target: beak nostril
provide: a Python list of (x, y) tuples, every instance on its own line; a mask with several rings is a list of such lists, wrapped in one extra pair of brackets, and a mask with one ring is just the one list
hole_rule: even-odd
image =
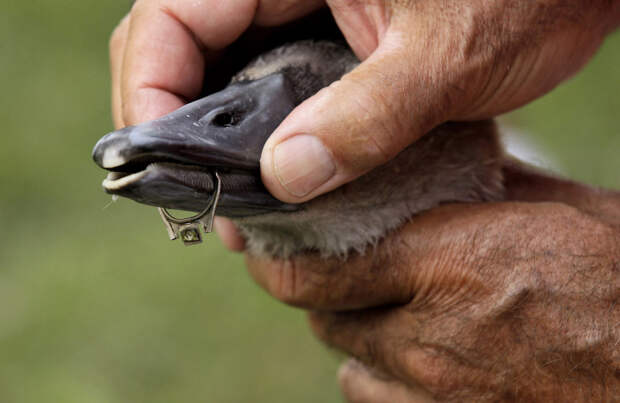
[(215, 116), (212, 121), (212, 125), (219, 127), (232, 127), (238, 125), (241, 121), (244, 114), (240, 111), (228, 111), (226, 112), (220, 113)]

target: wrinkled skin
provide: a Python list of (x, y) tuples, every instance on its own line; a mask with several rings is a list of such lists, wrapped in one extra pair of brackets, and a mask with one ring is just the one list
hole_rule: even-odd
[[(312, 325), (320, 338), (360, 360), (344, 366), (340, 378), (345, 396), (352, 402), (493, 401), (585, 401), (618, 399), (618, 291), (620, 196), (576, 185), (514, 173), (509, 184), (512, 202), (481, 205), (449, 205), (419, 216), (364, 257), (353, 257), (345, 264), (306, 255), (284, 263), (247, 258), (255, 279), (277, 298), (312, 311)], [(546, 93), (581, 67), (620, 21), (620, 2), (607, 0), (467, 1), (382, 1), (328, 0), (327, 4), (352, 48), (365, 63), (343, 79), (300, 105), (275, 131), (263, 151), (261, 170), (266, 187), (280, 200), (298, 203), (335, 188), (388, 160), (435, 125), (448, 120), (481, 119), (514, 109)], [(325, 4), (319, 0), (139, 0), (111, 37), (114, 123), (119, 127), (159, 117), (198, 97), (205, 80), (203, 69), (250, 26), (273, 26), (296, 19)], [(289, 172), (305, 173), (292, 182), (272, 155), (279, 144), (301, 132), (318, 137), (328, 150), (335, 167), (325, 180), (301, 154)], [(244, 245), (229, 222), (219, 221), (219, 231), (230, 248), (241, 250)]]
[[(607, 0), (538, 0), (526, 3), (514, 0), (484, 1), (330, 0), (326, 3), (347, 40), (363, 63), (351, 73), (301, 104), (277, 129), (264, 147), (261, 168), (264, 183), (273, 195), (286, 202), (301, 202), (338, 187), (392, 158), (408, 145), (437, 125), (448, 120), (481, 120), (518, 107), (544, 94), (581, 68), (599, 46), (603, 39), (620, 21), (620, 3)], [(324, 5), (320, 0), (246, 0), (230, 1), (208, 0), (137, 0), (130, 14), (118, 27), (111, 40), (111, 61), (114, 117), (117, 126), (131, 125), (162, 116), (199, 95), (205, 81), (204, 67), (251, 26), (273, 26), (294, 20)], [(303, 150), (280, 165), (273, 155), (278, 145), (298, 134), (309, 134), (318, 138), (329, 152), (323, 164), (316, 164), (317, 158), (309, 160)]]
[(620, 341), (620, 198), (620, 193), (601, 191), (507, 167), (510, 202), (444, 206), (418, 216), (366, 256), (353, 256), (344, 263), (338, 260), (325, 261), (309, 254), (286, 261), (271, 261), (248, 256), (250, 271), (259, 284), (275, 297), (287, 303), (309, 310), (312, 329), (322, 341), (356, 358), (341, 367), (340, 384), (350, 402), (476, 402), (521, 401), (534, 402), (567, 401), (575, 402), (610, 401), (620, 398), (620, 356), (617, 346)]

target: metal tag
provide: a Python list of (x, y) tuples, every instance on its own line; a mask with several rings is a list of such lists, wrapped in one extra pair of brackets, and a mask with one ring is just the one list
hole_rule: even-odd
[(177, 218), (173, 216), (164, 208), (157, 208), (167, 230), (170, 240), (174, 240), (180, 238), (186, 246), (198, 244), (202, 242), (201, 228), (206, 233), (212, 232), (213, 222), (217, 206), (221, 192), (221, 179), (218, 173), (215, 172), (216, 189), (214, 194), (203, 211), (194, 216), (182, 219)]

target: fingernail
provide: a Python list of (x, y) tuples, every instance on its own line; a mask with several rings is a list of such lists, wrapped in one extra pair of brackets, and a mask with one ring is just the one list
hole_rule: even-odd
[(274, 168), (275, 173), (281, 185), (291, 194), (297, 197), (302, 197), (308, 194), (326, 182), (335, 174), (336, 168), (329, 152), (319, 139), (310, 135), (297, 135), (279, 144), (273, 150)]

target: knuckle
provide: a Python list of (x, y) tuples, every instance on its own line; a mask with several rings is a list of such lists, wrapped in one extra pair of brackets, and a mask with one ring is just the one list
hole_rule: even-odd
[(360, 402), (360, 390), (358, 377), (360, 377), (359, 370), (359, 363), (352, 359), (350, 359), (339, 367), (337, 378), (339, 386), (342, 392), (349, 402)]
[(419, 130), (419, 117), (410, 114), (411, 96), (405, 88), (410, 87), (410, 78), (408, 74), (394, 68), (386, 68), (384, 63), (388, 63), (395, 55), (389, 54), (381, 64), (373, 63), (368, 63), (349, 73), (336, 85), (347, 86), (344, 91), (356, 95), (349, 98), (353, 109), (360, 112), (353, 115), (357, 120), (351, 122), (354, 127), (360, 128), (360, 132), (375, 150), (382, 161), (391, 159), (413, 140)]
[(109, 44), (109, 48), (111, 52), (115, 51), (121, 47), (124, 40), (124, 31), (123, 27), (120, 25), (115, 28), (110, 37)]
[(296, 267), (286, 264), (278, 264), (275, 268), (267, 280), (267, 291), (275, 298), (287, 304), (293, 304), (296, 300), (295, 280), (296, 274)]
[(129, 23), (129, 15), (126, 15), (121, 21), (114, 29), (110, 37), (109, 42), (109, 49), (111, 53), (121, 50), (125, 41), (127, 34), (127, 27)]
[(286, 304), (298, 307), (307, 307), (311, 304), (316, 294), (316, 289), (309, 280), (303, 269), (293, 260), (289, 260), (276, 264), (275, 268), (269, 276), (267, 280), (267, 291), (275, 298)]
[(388, 109), (383, 107), (383, 101), (368, 92), (367, 86), (356, 79), (348, 79), (333, 83), (323, 90), (326, 99), (334, 99), (342, 93), (354, 93), (355, 95), (348, 98), (349, 105), (341, 107), (343, 111), (347, 109), (355, 111), (355, 113), (340, 114), (341, 118), (336, 131), (345, 135), (344, 140), (348, 146), (340, 153), (339, 157), (346, 161), (348, 165), (359, 167), (363, 170), (384, 163), (395, 155), (399, 151), (398, 144), (392, 140), (394, 131), (390, 120), (381, 111), (388, 113)]
[(317, 261), (315, 257), (299, 256), (279, 262), (278, 269), (271, 280), (274, 296), (287, 304), (301, 308), (312, 309), (331, 308), (333, 304), (337, 304), (343, 292), (343, 288), (339, 284), (336, 274), (341, 266), (341, 261)]

